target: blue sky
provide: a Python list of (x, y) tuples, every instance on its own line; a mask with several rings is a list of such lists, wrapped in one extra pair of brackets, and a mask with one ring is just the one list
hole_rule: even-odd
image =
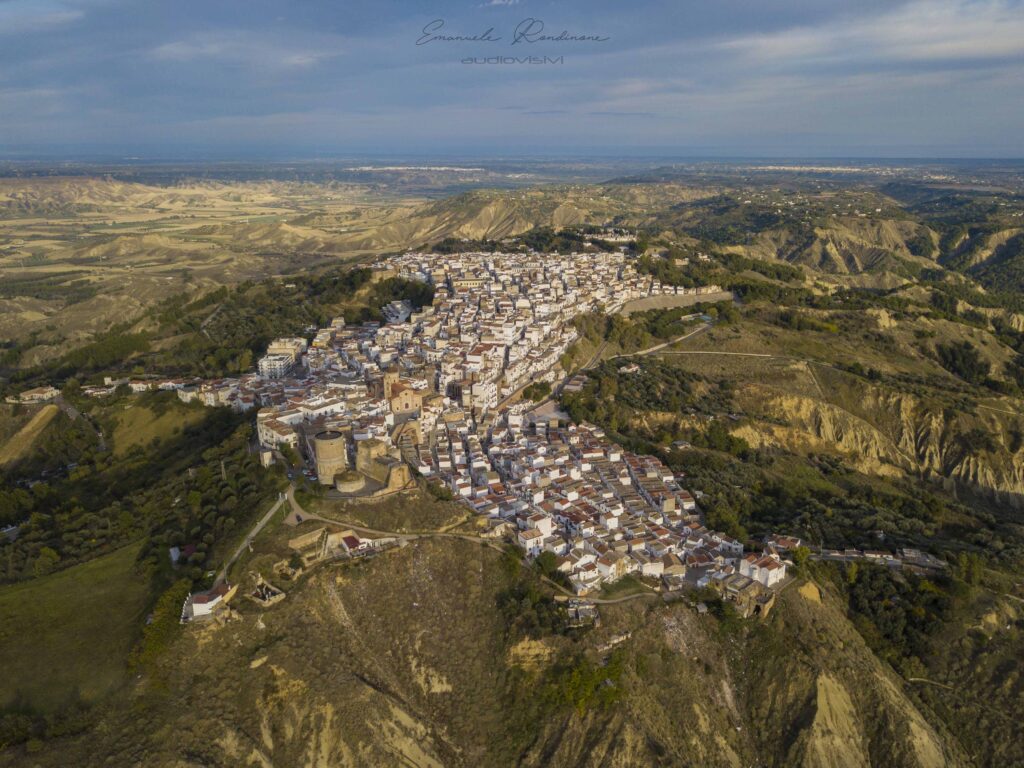
[[(148, 154), (192, 152), (233, 155), (314, 156), (330, 153), (440, 154), (660, 154), (734, 156), (1022, 157), (1024, 147), (1024, 3), (1016, 0), (613, 0), (438, 0), (331, 0), (164, 0), (0, 0), (0, 153), (88, 150)], [(544, 22), (544, 33), (607, 36), (607, 41), (511, 43), (516, 26), (530, 17)], [(432, 42), (416, 45), (427, 23), (444, 19), (443, 34), (474, 36), (493, 28), (497, 42)], [(558, 64), (463, 64), (463, 58), (563, 57)]]

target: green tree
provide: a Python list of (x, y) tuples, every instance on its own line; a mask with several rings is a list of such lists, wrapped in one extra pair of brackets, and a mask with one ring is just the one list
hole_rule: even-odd
[(33, 571), (35, 576), (42, 576), (51, 573), (57, 566), (60, 560), (58, 553), (50, 547), (41, 548), (33, 565)]
[(180, 630), (180, 618), (183, 604), (191, 589), (191, 582), (187, 579), (181, 579), (170, 586), (158, 599), (152, 613), (152, 620), (144, 627), (142, 640), (134, 652), (133, 665), (140, 666), (152, 666), (153, 662), (163, 653)]
[(809, 548), (805, 546), (799, 546), (793, 550), (792, 557), (794, 564), (797, 568), (802, 568), (809, 559), (811, 552)]
[(535, 565), (541, 573), (549, 577), (557, 571), (557, 556), (553, 553), (549, 551), (543, 551), (535, 558)]

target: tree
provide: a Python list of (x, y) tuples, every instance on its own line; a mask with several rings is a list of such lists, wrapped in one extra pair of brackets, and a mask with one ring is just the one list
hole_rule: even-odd
[(287, 464), (292, 467), (298, 466), (300, 462), (298, 455), (294, 449), (289, 445), (285, 444), (280, 444), (278, 448), (284, 459)]
[(60, 560), (58, 553), (49, 547), (42, 547), (33, 565), (33, 571), (35, 576), (42, 576), (51, 573), (56, 567)]
[(66, 381), (61, 391), (63, 396), (69, 400), (75, 398), (82, 396), (80, 381), (76, 378), (72, 377)]
[(956, 577), (961, 580), (971, 585), (978, 585), (981, 580), (983, 565), (981, 558), (977, 553), (968, 553), (962, 552), (958, 555), (955, 570)]
[(551, 392), (551, 387), (550, 383), (543, 381), (530, 383), (523, 391), (523, 397), (533, 401), (543, 401)]
[(794, 564), (797, 568), (802, 568), (809, 558), (811, 553), (810, 549), (805, 546), (797, 546), (792, 553), (792, 557)]
[(536, 566), (541, 573), (550, 577), (557, 571), (557, 557), (553, 552), (547, 551), (542, 551), (535, 559)]
[(949, 371), (972, 384), (983, 384), (990, 371), (991, 364), (983, 359), (977, 349), (970, 342), (965, 341), (957, 343), (940, 344), (935, 348), (940, 364)]
[(454, 495), (449, 487), (440, 482), (434, 481), (427, 481), (426, 486), (429, 493), (436, 499), (443, 501), (449, 501), (453, 499)]
[(174, 638), (180, 631), (180, 617), (183, 603), (191, 590), (191, 582), (186, 579), (181, 579), (170, 586), (157, 601), (152, 612), (152, 620), (144, 627), (142, 640), (134, 651), (132, 661), (134, 666), (150, 666), (169, 645)]

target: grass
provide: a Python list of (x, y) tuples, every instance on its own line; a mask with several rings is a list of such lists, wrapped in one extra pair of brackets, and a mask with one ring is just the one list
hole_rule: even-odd
[(56, 405), (48, 404), (37, 412), (33, 416), (16, 434), (12, 436), (0, 450), (0, 466), (12, 463), (24, 457), (34, 443), (57, 414), (59, 410)]
[(327, 518), (338, 519), (379, 530), (409, 532), (438, 530), (459, 522), (466, 516), (466, 509), (456, 502), (436, 500), (428, 493), (418, 490), (398, 494), (378, 499), (356, 499), (344, 501), (327, 498), (307, 507), (308, 511), (317, 513)]
[(651, 588), (646, 585), (633, 575), (629, 574), (614, 582), (603, 584), (600, 591), (600, 598), (605, 599), (616, 598), (638, 593), (651, 591)]
[(92, 703), (114, 690), (125, 680), (128, 654), (139, 630), (148, 599), (148, 588), (133, 569), (140, 545), (136, 544), (62, 572), (0, 589), (0, 707), (25, 706), (43, 713), (56, 711), (77, 701)]
[(190, 424), (201, 421), (204, 417), (204, 409), (199, 407), (191, 408), (179, 403), (172, 403), (159, 413), (146, 406), (132, 405), (115, 415), (116, 424), (113, 435), (114, 456), (122, 456), (134, 446), (144, 447), (157, 438), (166, 439)]
[(19, 431), (30, 419), (31, 415), (24, 406), (5, 404), (0, 404), (0, 446), (6, 444), (7, 440)]

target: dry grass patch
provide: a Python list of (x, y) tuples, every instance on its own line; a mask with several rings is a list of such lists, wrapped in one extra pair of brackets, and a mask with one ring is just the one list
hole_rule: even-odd
[(35, 442), (57, 414), (59, 410), (56, 405), (48, 404), (34, 414), (30, 421), (26, 424), (15, 434), (7, 442), (0, 450), (0, 466), (12, 463), (25, 457)]

